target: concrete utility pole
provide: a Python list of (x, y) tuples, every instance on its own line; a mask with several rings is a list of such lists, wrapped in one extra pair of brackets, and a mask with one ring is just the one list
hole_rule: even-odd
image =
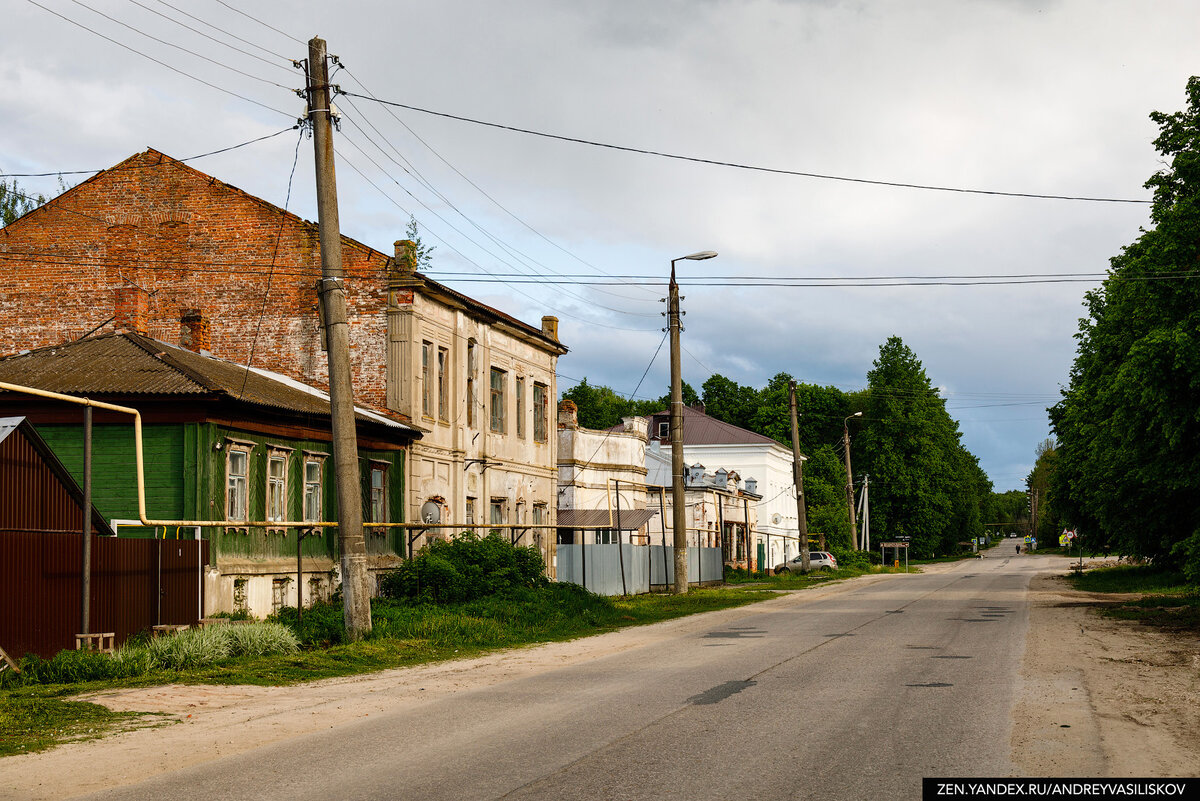
[[(675, 263), (680, 260), (701, 260), (713, 258), (718, 254), (712, 251), (704, 251), (671, 260), (668, 307), (671, 372), (670, 436), (672, 451), (672, 475), (674, 570), (673, 593), (684, 594), (688, 591), (687, 559), (687, 544), (682, 427), (683, 412), (681, 367), (679, 290), (675, 273)], [(698, 549), (698, 560), (701, 555)]]
[(850, 546), (851, 550), (859, 550), (854, 503), (853, 498), (853, 484), (850, 457), (850, 439), (848, 431), (848, 420), (853, 417), (861, 417), (863, 412), (857, 412), (844, 418), (844, 447), (845, 467), (847, 478), (846, 489), (848, 510), (851, 533), (851, 539)]
[(363, 534), (361, 481), (358, 462), (357, 443), (349, 353), (349, 338), (336, 191), (330, 94), (325, 40), (315, 37), (309, 41), (308, 100), (309, 119), (313, 126), (319, 230), (322, 264), (322, 276), (319, 293), (326, 325), (334, 463), (338, 509), (338, 529), (345, 626), (352, 640), (363, 638), (372, 629), (366, 548)]
[(798, 423), (798, 414), (795, 390), (796, 386), (795, 381), (789, 381), (789, 401), (791, 421), (791, 434), (793, 458), (793, 470), (797, 504), (798, 526), (802, 571), (806, 573), (810, 570), (810, 562), (806, 508), (803, 492), (802, 461), (799, 444)]

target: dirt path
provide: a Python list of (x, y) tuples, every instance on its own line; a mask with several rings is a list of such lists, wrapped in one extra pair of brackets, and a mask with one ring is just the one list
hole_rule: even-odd
[(1094, 612), (1095, 604), (1115, 597), (1074, 591), (1063, 579), (1041, 574), (1033, 579), (1030, 589), (1032, 602), (1029, 637), (1021, 675), (1023, 688), (1015, 708), (1012, 741), (1013, 760), (1019, 769), (1031, 776), (1146, 777), (1183, 777), (1200, 775), (1200, 637), (1174, 635), (1135, 623), (1104, 618)]
[[(766, 605), (793, 606), (890, 577), (872, 576), (742, 607), (577, 640), (495, 653), (483, 657), (287, 687), (168, 686), (105, 692), (88, 697), (114, 709), (162, 713), (162, 725), (0, 761), (0, 799), (31, 801), (67, 798), (143, 779), (385, 711), (399, 704), (421, 705), (453, 693), (576, 664), (735, 620)], [(1200, 641), (1175, 638), (1139, 626), (1104, 620), (1078, 604), (1095, 600), (1048, 576), (1034, 578), (1029, 639), (1022, 671), (1023, 688), (1014, 711), (1013, 758), (1020, 771), (1037, 776), (1180, 776), (1200, 774)], [(937, 564), (926, 572), (953, 569)]]

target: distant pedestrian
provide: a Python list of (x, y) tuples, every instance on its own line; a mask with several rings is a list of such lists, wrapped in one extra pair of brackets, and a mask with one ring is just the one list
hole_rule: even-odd
[(1020, 552), (1020, 546), (1019, 544), (1015, 546), (1016, 550), (1016, 553), (1019, 554)]

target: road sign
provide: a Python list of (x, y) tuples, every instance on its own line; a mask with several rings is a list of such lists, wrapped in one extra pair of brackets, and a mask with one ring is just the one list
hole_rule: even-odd
[(890, 548), (909, 548), (909, 542), (884, 542), (879, 544), (881, 547)]

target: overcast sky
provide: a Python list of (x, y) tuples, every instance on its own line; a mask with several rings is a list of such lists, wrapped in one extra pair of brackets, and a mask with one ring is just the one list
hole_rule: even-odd
[[(100, 170), (150, 146), (181, 159), (286, 130), (303, 111), (293, 60), (307, 57), (306, 40), (320, 34), (345, 67), (332, 78), (344, 90), (437, 112), (567, 137), (736, 164), (865, 180), (1019, 193), (1147, 200), (1143, 182), (1158, 168), (1149, 111), (1182, 109), (1186, 79), (1200, 70), (1195, 43), (1200, 7), (1194, 0), (1016, 0), (533, 2), (361, 2), (170, 0), (4, 0), (0, 31), (6, 119), (0, 127), (0, 173)], [(720, 252), (712, 261), (679, 263), (679, 275), (722, 280), (726, 285), (685, 287), (684, 378), (697, 388), (714, 372), (757, 388), (782, 370), (802, 381), (858, 390), (886, 338), (897, 334), (915, 351), (998, 490), (1022, 488), (1038, 443), (1049, 434), (1046, 412), (1068, 375), (1086, 282), (882, 287), (868, 277), (1099, 273), (1149, 218), (1145, 204), (1038, 199), (889, 187), (694, 163), (532, 136), (342, 96), (337, 170), (342, 232), (388, 254), (414, 214), (435, 254), (433, 276), (532, 323), (555, 313), (570, 353), (559, 361), (560, 392), (584, 377), (628, 395), (649, 366), (639, 397), (660, 397), (668, 385), (668, 365), (660, 314), (670, 260), (702, 249)], [(283, 206), (300, 134), (291, 130), (265, 141), (191, 162), (199, 170)], [(646, 276), (658, 285), (500, 284), (489, 274)], [(315, 220), (311, 141), (301, 141), (288, 209)], [(836, 277), (841, 286), (753, 288), (750, 278)], [(24, 188), (56, 194), (56, 178), (21, 177)], [(459, 281), (464, 272), (489, 281)]]

